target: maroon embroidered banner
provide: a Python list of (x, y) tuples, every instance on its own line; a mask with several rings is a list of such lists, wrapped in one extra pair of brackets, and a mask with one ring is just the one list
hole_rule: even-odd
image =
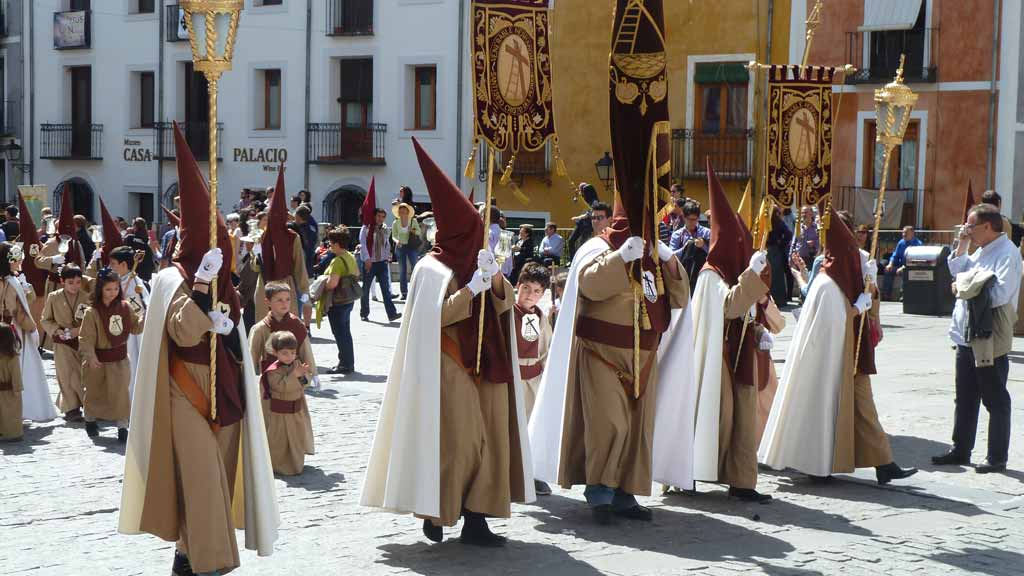
[(541, 149), (555, 133), (552, 99), (551, 64), (548, 39), (549, 21), (549, 0), (474, 0), (472, 4), (473, 22), (471, 32), (474, 90), (476, 135), (486, 141), (493, 149), (515, 153), (521, 150), (535, 151)]

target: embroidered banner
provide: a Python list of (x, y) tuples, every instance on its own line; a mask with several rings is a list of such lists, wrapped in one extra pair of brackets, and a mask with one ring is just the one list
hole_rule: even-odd
[(769, 106), (766, 161), (767, 167), (768, 194), (781, 206), (808, 205), (820, 203), (830, 193), (831, 181), (833, 122), (832, 84), (836, 69), (827, 67), (771, 66), (769, 70)]
[(473, 15), (472, 46), (476, 134), (497, 150), (515, 153), (521, 150), (535, 151), (541, 149), (555, 133), (552, 99), (551, 66), (548, 38), (549, 21), (548, 0), (474, 0), (472, 6)]

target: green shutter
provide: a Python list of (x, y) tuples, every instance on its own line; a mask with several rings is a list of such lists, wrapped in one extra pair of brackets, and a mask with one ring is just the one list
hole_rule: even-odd
[(739, 63), (698, 63), (696, 66), (695, 77), (694, 79), (697, 84), (746, 84), (749, 80), (749, 74), (745, 64)]

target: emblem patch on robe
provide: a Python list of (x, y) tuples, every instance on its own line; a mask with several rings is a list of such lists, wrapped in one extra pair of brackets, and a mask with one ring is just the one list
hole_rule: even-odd
[(522, 322), (521, 335), (524, 340), (531, 343), (537, 341), (540, 335), (540, 329), (539, 325), (540, 319), (537, 314), (526, 314), (522, 316)]
[(124, 328), (124, 324), (123, 319), (120, 315), (112, 315), (109, 320), (108, 327), (108, 331), (111, 335), (115, 337), (120, 336), (123, 332)]
[(643, 273), (643, 291), (646, 298), (649, 302), (654, 303), (656, 302), (658, 297), (654, 274), (650, 271), (646, 270)]
[(32, 244), (29, 248), (29, 254), (34, 258), (38, 256), (39, 250), (39, 245), (37, 244)]
[(133, 296), (128, 299), (128, 302), (134, 312), (138, 313), (143, 311), (144, 307), (141, 299), (137, 296)]
[(79, 322), (83, 320), (88, 307), (85, 303), (80, 303), (77, 307), (74, 312), (74, 318)]

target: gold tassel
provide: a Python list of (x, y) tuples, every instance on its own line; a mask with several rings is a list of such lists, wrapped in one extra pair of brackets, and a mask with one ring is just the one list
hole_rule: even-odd
[(508, 185), (511, 181), (514, 163), (517, 155), (513, 154), (506, 167), (501, 177), (500, 182), (501, 185)]
[(513, 183), (510, 185), (512, 192), (513, 196), (518, 200), (524, 205), (530, 204), (531, 200), (526, 194), (522, 192), (521, 188), (517, 184)]
[(479, 145), (478, 141), (474, 140), (474, 146), (471, 153), (466, 166), (464, 175), (466, 179), (471, 179), (475, 177), (476, 171), (476, 156)]
[[(655, 265), (656, 273), (655, 271), (656, 281), (657, 293), (659, 297), (664, 296), (665, 292), (665, 288), (662, 271), (662, 267), (660, 262)], [(655, 254), (655, 258), (658, 259), (657, 254)]]
[[(650, 318), (647, 309), (646, 300), (641, 300), (641, 304), (640, 309), (642, 322), (641, 323), (643, 330), (651, 330), (652, 326)], [(643, 292), (641, 288), (641, 297), (643, 297)]]

